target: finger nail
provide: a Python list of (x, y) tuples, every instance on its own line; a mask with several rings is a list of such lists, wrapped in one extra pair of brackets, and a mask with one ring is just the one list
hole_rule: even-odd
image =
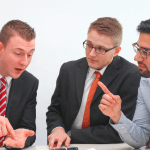
[(118, 97), (114, 96), (114, 100), (118, 99), (116, 98)]

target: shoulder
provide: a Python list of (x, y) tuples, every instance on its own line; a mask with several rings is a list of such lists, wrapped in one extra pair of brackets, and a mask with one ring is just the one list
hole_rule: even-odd
[(28, 71), (24, 71), (19, 78), (23, 80), (23, 81), (27, 83), (38, 82), (38, 79), (30, 73)]
[(150, 78), (147, 78), (141, 77), (140, 84), (138, 91), (138, 101), (137, 99), (138, 103), (142, 103), (141, 102), (143, 103), (143, 100), (148, 110), (150, 110), (150, 105), (149, 100), (150, 94), (149, 90), (150, 92)]
[(140, 84), (140, 88), (141, 88), (146, 90), (147, 88), (150, 89), (150, 78), (147, 78), (141, 77)]
[(87, 61), (85, 57), (77, 60), (75, 60), (63, 63), (61, 67), (61, 68), (66, 69), (74, 69), (79, 66), (82, 65), (87, 65)]
[(116, 63), (120, 64), (120, 67), (117, 67), (122, 71), (124, 71), (130, 73), (139, 73), (139, 69), (138, 66), (130, 62), (124, 58), (120, 56), (118, 56), (114, 59), (116, 60), (114, 62), (116, 66)]

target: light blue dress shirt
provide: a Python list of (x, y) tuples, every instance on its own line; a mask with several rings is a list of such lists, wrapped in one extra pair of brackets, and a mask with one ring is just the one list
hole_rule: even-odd
[(138, 94), (136, 108), (134, 116), (133, 121), (128, 120), (126, 117), (122, 112), (120, 120), (115, 124), (110, 120), (110, 124), (117, 130), (122, 140), (128, 144), (135, 148), (139, 148), (143, 146), (146, 146), (147, 141), (148, 142), (150, 135), (150, 78), (143, 78), (142, 76), (140, 83), (139, 89), (138, 90)]

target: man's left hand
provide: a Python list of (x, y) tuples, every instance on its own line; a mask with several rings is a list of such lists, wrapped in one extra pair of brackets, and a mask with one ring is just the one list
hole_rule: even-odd
[(28, 136), (32, 136), (36, 133), (34, 131), (26, 129), (16, 129), (15, 131), (14, 129), (17, 139), (18, 140), (14, 140), (11, 135), (7, 135), (4, 142), (3, 143), (4, 145), (9, 146), (15, 148), (24, 148), (26, 140)]
[(150, 148), (150, 138), (146, 145), (148, 149), (149, 148)]

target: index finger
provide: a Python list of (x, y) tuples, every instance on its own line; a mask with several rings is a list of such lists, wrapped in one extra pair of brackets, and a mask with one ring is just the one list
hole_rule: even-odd
[(32, 136), (36, 133), (35, 132), (31, 130), (25, 129), (25, 134), (28, 138), (28, 136)]
[(15, 133), (10, 123), (9, 124), (9, 120), (6, 124), (6, 127), (9, 135), (11, 135), (14, 140), (17, 140), (16, 134)]
[(50, 139), (49, 142), (49, 149), (53, 149), (54, 143), (55, 145), (55, 140), (54, 139)]
[(98, 84), (102, 89), (106, 95), (107, 93), (111, 98), (115, 100), (116, 98), (115, 97), (108, 89), (103, 83), (99, 81)]

